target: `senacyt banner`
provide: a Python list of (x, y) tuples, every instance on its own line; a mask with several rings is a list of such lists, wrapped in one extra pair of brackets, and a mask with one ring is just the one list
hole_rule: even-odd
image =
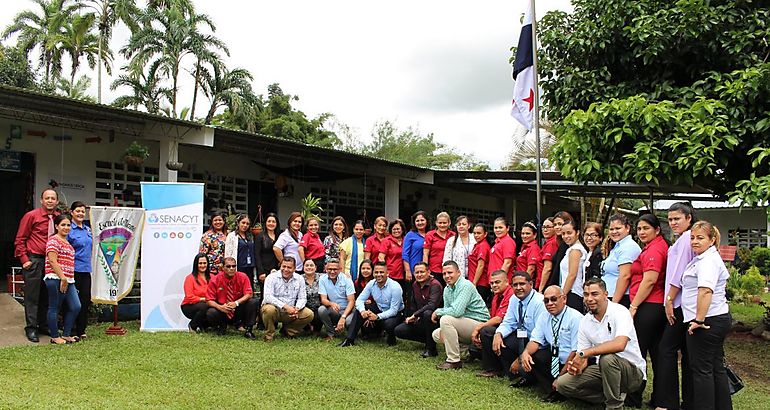
[(134, 282), (136, 265), (140, 250), (140, 243), (144, 222), (144, 210), (139, 208), (100, 207), (90, 207), (90, 218), (93, 237), (92, 256), (92, 283), (91, 294), (93, 302), (114, 305), (131, 291)]
[(146, 225), (142, 239), (141, 288), (141, 331), (186, 330), (188, 321), (181, 313), (180, 306), (183, 296), (183, 285), (185, 277), (191, 272), (191, 263), (199, 248), (200, 239), (202, 235), (204, 185), (199, 183), (163, 183), (141, 182), (142, 205), (146, 211)]

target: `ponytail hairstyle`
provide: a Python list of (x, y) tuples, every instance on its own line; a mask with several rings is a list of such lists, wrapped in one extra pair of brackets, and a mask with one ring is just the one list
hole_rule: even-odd
[[(238, 227), (240, 222), (245, 219), (249, 219), (250, 225), (251, 228), (251, 221), (248, 215), (248, 214), (243, 213), (236, 215), (235, 226), (235, 231), (236, 233), (240, 232)], [(245, 233), (246, 240), (252, 240), (253, 236), (249, 228)]]
[[(455, 225), (457, 225), (461, 220), (465, 220), (468, 224), (470, 231), (470, 221), (468, 217), (464, 215), (461, 215), (457, 217), (455, 221)], [(453, 237), (453, 243), (450, 252), (450, 257), (457, 244), (459, 237), (459, 233)], [(471, 236), (469, 231), (469, 237)]]
[(691, 217), (690, 224), (688, 228), (683, 231), (686, 231), (692, 228), (697, 221), (694, 208), (692, 206), (689, 202), (676, 202), (669, 207), (668, 212), (676, 211), (680, 212), (687, 217), (687, 216)]
[[(296, 233), (292, 231), (291, 224), (295, 219), (299, 218), (301, 222), (301, 225), (304, 225), (304, 223), (302, 215), (300, 212), (295, 211), (290, 214), (288, 219), (287, 222), (287, 230), (291, 237), (297, 242), (299, 242), (299, 238), (297, 234)], [(300, 225), (300, 229), (301, 231), (301, 227)]]
[[(555, 224), (555, 219), (561, 219), (565, 224), (569, 221), (573, 221), (574, 219), (571, 214), (565, 211), (559, 211), (553, 216), (554, 222)], [(555, 235), (557, 239), (557, 242), (560, 246), (563, 242), (561, 235)]]
[(713, 246), (719, 247), (721, 237), (720, 232), (716, 226), (709, 222), (704, 220), (702, 220), (695, 223), (691, 228), (691, 230), (701, 230), (705, 232), (710, 239), (714, 239), (715, 241)]
[[(632, 227), (631, 223), (628, 217), (624, 214), (620, 213), (616, 213), (609, 218), (607, 224), (608, 230), (610, 224), (616, 221), (629, 228), (629, 232)], [(614, 247), (615, 243), (611, 238), (610, 240), (610, 235), (608, 234), (602, 246), (602, 253), (604, 258), (607, 258), (611, 249)]]
[(659, 219), (653, 214), (644, 214), (639, 217), (637, 221), (637, 228), (639, 223), (639, 222), (643, 222), (647, 223), (653, 227), (654, 229), (658, 230), (658, 236), (663, 236), (663, 237), (667, 244), (671, 245), (666, 238), (662, 235), (661, 226)]
[(521, 229), (528, 228), (533, 232), (535, 239), (533, 240), (537, 241), (539, 237), (539, 231), (534, 221), (528, 221), (523, 224)]
[(581, 243), (579, 244), (585, 249), (583, 250), (587, 250), (587, 247), (584, 242), (582, 237), (581, 232), (577, 225), (577, 223), (574, 219), (570, 219), (570, 220), (564, 222), (563, 226), (567, 226), (568, 225), (573, 227), (577, 234), (577, 243)]

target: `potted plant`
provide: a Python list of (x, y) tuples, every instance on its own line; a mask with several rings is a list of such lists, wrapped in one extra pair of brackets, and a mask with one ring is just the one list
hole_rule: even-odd
[(256, 222), (252, 225), (251, 230), (252, 234), (255, 236), (259, 235), (263, 231), (263, 227), (261, 223), (260, 222)]
[(321, 198), (314, 197), (312, 194), (309, 194), (301, 200), (301, 213), (303, 220), (307, 221), (310, 217), (314, 217), (320, 221), (318, 222), (324, 222), (317, 213), (323, 212), (321, 205), (320, 207)]
[(146, 146), (139, 143), (138, 141), (134, 140), (127, 148), (123, 157), (125, 164), (137, 166), (142, 164), (149, 156), (149, 148)]
[(169, 160), (166, 164), (166, 166), (169, 170), (174, 171), (180, 171), (183, 167), (185, 165), (181, 162), (172, 160)]

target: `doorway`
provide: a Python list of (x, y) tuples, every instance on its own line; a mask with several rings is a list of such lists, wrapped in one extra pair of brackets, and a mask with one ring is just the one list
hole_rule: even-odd
[(11, 153), (13, 158), (13, 164), (2, 164), (6, 168), (0, 171), (0, 280), (2, 292), (7, 289), (6, 280), (12, 266), (18, 266), (19, 262), (14, 256), (14, 242), (20, 220), (24, 214), (35, 206), (34, 195), (34, 179), (35, 159), (34, 154), (22, 152)]

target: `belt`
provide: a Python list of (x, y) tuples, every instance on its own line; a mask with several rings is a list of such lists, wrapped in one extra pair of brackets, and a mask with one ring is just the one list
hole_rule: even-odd
[(45, 255), (41, 254), (28, 253), (28, 257), (32, 258), (33, 257), (41, 258), (45, 258)]

